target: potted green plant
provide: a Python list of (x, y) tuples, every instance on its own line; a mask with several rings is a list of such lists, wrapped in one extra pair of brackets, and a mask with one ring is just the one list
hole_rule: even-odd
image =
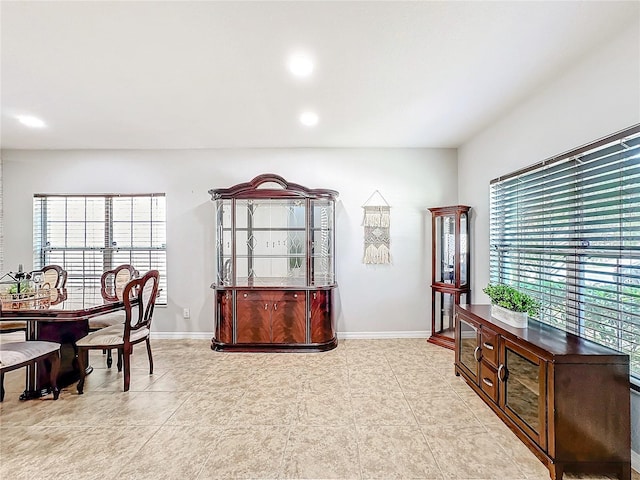
[(482, 290), (491, 298), (491, 313), (492, 317), (517, 328), (527, 328), (528, 316), (537, 316), (540, 306), (539, 302), (532, 297), (510, 286), (501, 284), (490, 284)]

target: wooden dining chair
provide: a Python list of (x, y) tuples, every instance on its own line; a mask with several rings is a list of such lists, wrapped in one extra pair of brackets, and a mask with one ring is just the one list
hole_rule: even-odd
[(47, 265), (42, 268), (41, 271), (43, 274), (43, 285), (47, 284), (51, 288), (64, 288), (66, 285), (68, 275), (66, 270), (61, 267), (57, 265)]
[[(125, 287), (130, 280), (139, 276), (139, 272), (131, 264), (122, 264), (115, 268), (104, 272), (101, 277), (101, 292), (102, 298), (106, 301), (117, 301), (122, 299), (122, 294)], [(88, 322), (90, 332), (99, 330), (107, 327), (124, 323), (125, 319), (125, 311), (116, 311), (90, 318)], [(111, 369), (112, 363), (112, 354), (111, 349), (106, 349), (107, 360), (106, 358), (107, 367)], [(119, 356), (118, 370), (121, 371), (121, 359)]]
[(125, 307), (125, 320), (123, 324), (113, 325), (90, 333), (76, 342), (79, 353), (78, 358), (79, 362), (80, 378), (77, 388), (79, 394), (83, 393), (84, 383), (86, 374), (83, 355), (84, 351), (95, 349), (103, 350), (116, 348), (123, 359), (124, 373), (124, 391), (128, 391), (130, 384), (130, 359), (133, 349), (133, 345), (145, 341), (146, 345), (150, 369), (149, 373), (153, 374), (153, 362), (150, 341), (150, 332), (154, 309), (158, 291), (159, 275), (158, 270), (151, 270), (141, 277), (130, 280), (125, 287), (122, 295)]
[[(42, 361), (49, 372), (51, 391), (53, 392), (54, 400), (58, 399), (60, 390), (57, 385), (57, 379), (60, 366), (60, 350), (61, 344), (47, 341), (20, 341), (12, 342), (0, 343), (0, 403), (4, 400), (5, 393), (4, 386), (4, 376), (7, 372), (30, 365), (35, 366), (36, 363)], [(0, 305), (0, 318), (2, 315), (2, 310)]]
[(101, 277), (101, 295), (106, 300), (116, 301), (122, 298), (122, 292), (127, 284), (130, 280), (139, 276), (139, 272), (131, 264), (122, 264), (113, 269), (104, 272)]

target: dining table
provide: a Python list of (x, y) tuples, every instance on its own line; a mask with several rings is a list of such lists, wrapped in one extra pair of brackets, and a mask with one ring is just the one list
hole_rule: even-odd
[[(61, 343), (61, 362), (58, 380), (58, 387), (67, 386), (78, 380), (80, 376), (76, 341), (88, 334), (89, 330), (88, 321), (92, 317), (124, 309), (124, 302), (120, 300), (107, 300), (103, 298), (100, 287), (49, 288), (30, 297), (25, 297), (19, 301), (3, 302), (0, 312), (0, 321), (26, 321), (26, 340), (43, 340)], [(38, 398), (50, 392), (50, 386), (48, 376), (43, 365), (38, 365), (34, 368), (27, 367), (25, 390), (20, 397), (21, 400)], [(88, 361), (88, 354), (84, 351), (86, 370), (87, 375), (93, 370)]]

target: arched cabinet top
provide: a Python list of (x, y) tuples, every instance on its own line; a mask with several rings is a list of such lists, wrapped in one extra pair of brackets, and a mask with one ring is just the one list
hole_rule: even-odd
[(326, 189), (311, 189), (298, 184), (289, 182), (279, 175), (269, 173), (256, 176), (253, 180), (227, 188), (209, 190), (212, 200), (238, 198), (320, 198), (335, 199), (338, 195), (337, 191)]

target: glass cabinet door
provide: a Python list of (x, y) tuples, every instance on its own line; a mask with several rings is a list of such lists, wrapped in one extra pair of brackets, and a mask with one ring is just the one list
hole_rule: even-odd
[(335, 274), (333, 262), (334, 236), (334, 205), (332, 201), (324, 200), (312, 200), (310, 213), (312, 217), (310, 222), (311, 226), (311, 284), (317, 286), (322, 286), (333, 285), (335, 282)]
[(435, 252), (436, 264), (434, 265), (435, 271), (435, 282), (451, 284), (455, 284), (455, 226), (456, 220), (455, 215), (443, 215), (435, 218), (436, 237)]
[(546, 374), (545, 363), (538, 357), (505, 338), (503, 363), (499, 368), (498, 376), (503, 383), (501, 402), (505, 413), (520, 425), (532, 439), (544, 446), (546, 442), (545, 400), (546, 384)]
[(457, 333), (459, 340), (457, 355), (458, 355), (459, 363), (475, 381), (476, 383), (479, 375), (479, 362), (477, 358), (479, 346), (479, 326), (474, 322), (469, 320), (458, 314), (457, 329)]
[(433, 291), (434, 313), (434, 326), (435, 330), (434, 333), (441, 334), (445, 334), (450, 331), (452, 332), (454, 327), (453, 316), (455, 298), (453, 294), (440, 291)]
[(233, 273), (232, 248), (233, 243), (232, 234), (232, 200), (216, 200), (217, 229), (216, 234), (217, 281), (218, 285), (232, 285), (234, 272)]
[(306, 284), (306, 227), (305, 200), (279, 199), (242, 200), (238, 199), (235, 205), (236, 257), (236, 286), (264, 285), (269, 286)]
[(455, 310), (455, 304), (467, 304), (467, 293), (456, 290), (440, 289), (432, 288), (432, 330), (431, 335), (440, 339), (449, 341), (452, 349), (455, 339), (455, 324), (454, 320)]
[(463, 287), (468, 285), (469, 281), (469, 272), (468, 265), (469, 261), (468, 238), (468, 213), (461, 213), (460, 218), (459, 253), (460, 251), (460, 286)]

